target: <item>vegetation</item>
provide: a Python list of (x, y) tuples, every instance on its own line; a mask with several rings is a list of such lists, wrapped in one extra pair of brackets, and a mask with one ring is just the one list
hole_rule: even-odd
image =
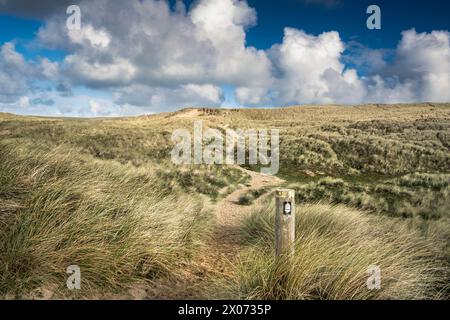
[(239, 198), (238, 203), (242, 205), (249, 205), (251, 204), (257, 199), (261, 196), (269, 191), (267, 187), (262, 187), (264, 188), (256, 189), (252, 189), (250, 190), (245, 194), (240, 197)]
[[(450, 104), (423, 104), (422, 105), (314, 106), (271, 109), (207, 110), (197, 109), (141, 117), (100, 119), (67, 119), (0, 115), (0, 296), (7, 298), (34, 297), (35, 290), (48, 289), (57, 297), (88, 298), (125, 290), (140, 282), (158, 292), (158, 283), (168, 280), (176, 292), (188, 273), (205, 279), (203, 296), (227, 296), (237, 298), (286, 299), (429, 299), (449, 297), (450, 229)], [(172, 130), (180, 128), (191, 130), (195, 120), (202, 120), (204, 129), (210, 127), (220, 129), (280, 129), (280, 177), (286, 181), (284, 187), (296, 189), (297, 213), (297, 253), (291, 264), (273, 258), (273, 208), (260, 196), (273, 188), (252, 187), (249, 175), (236, 166), (174, 165), (170, 160)], [(245, 185), (250, 188), (234, 200), (253, 213), (240, 222), (239, 255), (233, 254), (231, 264), (237, 267), (232, 274), (222, 274), (220, 270), (205, 271), (199, 267), (205, 244), (211, 245), (211, 235), (220, 226), (215, 224), (214, 213), (219, 201)], [(66, 268), (74, 263), (83, 269), (83, 291), (73, 293), (65, 288)], [(380, 265), (382, 272), (382, 291), (368, 291), (366, 285), (368, 265)], [(219, 248), (227, 247), (227, 243), (218, 243)], [(214, 289), (216, 295), (208, 295)]]
[[(274, 256), (274, 207), (272, 203), (258, 208), (246, 220), (243, 228), (244, 236), (248, 249), (244, 254), (238, 267), (239, 280), (234, 288), (242, 298), (252, 299), (431, 299), (443, 298), (448, 285), (443, 262), (439, 260), (439, 249), (433, 246), (431, 242), (408, 230), (404, 225), (394, 223), (385, 218), (375, 218), (344, 206), (333, 206), (317, 204), (297, 206), (296, 219), (296, 254), (291, 258), (285, 256), (278, 260)], [(382, 285), (380, 290), (371, 290), (367, 289), (368, 268), (375, 264), (381, 268)]]
[(60, 146), (52, 150), (42, 145), (24, 144), (18, 147), (11, 143), (0, 143), (0, 178), (1, 182), (0, 197), (0, 293), (19, 297), (41, 286), (57, 291), (63, 296), (71, 293), (65, 288), (66, 268), (70, 265), (78, 265), (83, 271), (83, 294), (88, 296), (99, 292), (122, 289), (139, 280), (151, 281), (162, 276), (176, 276), (183, 263), (194, 256), (202, 240), (201, 236), (211, 223), (211, 217), (205, 209), (201, 198), (197, 196), (185, 196), (179, 191), (166, 195), (160, 191), (161, 179), (144, 168), (138, 169), (113, 162), (96, 160), (89, 156), (81, 156), (69, 148)]

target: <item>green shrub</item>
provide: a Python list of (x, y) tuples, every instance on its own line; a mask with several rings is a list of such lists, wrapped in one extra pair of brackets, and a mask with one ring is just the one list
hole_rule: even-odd
[(238, 200), (238, 204), (243, 205), (250, 205), (254, 202), (255, 198), (250, 194), (246, 194), (241, 196), (240, 196)]

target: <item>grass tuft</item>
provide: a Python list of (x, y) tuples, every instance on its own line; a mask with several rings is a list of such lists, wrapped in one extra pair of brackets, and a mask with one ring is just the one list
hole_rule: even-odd
[(0, 294), (20, 296), (42, 286), (50, 288), (62, 296), (73, 294), (64, 287), (67, 278), (66, 269), (69, 265), (77, 265), (81, 268), (83, 296), (88, 296), (96, 292), (123, 289), (138, 281), (153, 281), (163, 276), (176, 276), (180, 267), (194, 255), (201, 242), (204, 229), (208, 229), (210, 219), (200, 198), (174, 193), (167, 195), (161, 194), (159, 179), (142, 168), (138, 169), (111, 161), (94, 160), (77, 154), (74, 150), (64, 147), (49, 150), (43, 146), (23, 145), (19, 148), (2, 142), (0, 157), (0, 177), (4, 183), (0, 192), (1, 211), (0, 238)]
[[(393, 223), (386, 218), (366, 215), (355, 209), (343, 206), (332, 206), (320, 204), (300, 205), (296, 207), (296, 249), (294, 257), (290, 259), (285, 257), (278, 259), (274, 258), (274, 207), (273, 203), (260, 207), (244, 221), (243, 236), (248, 247), (242, 255), (237, 269), (238, 279), (232, 291), (241, 298), (250, 299), (337, 299), (341, 300), (354, 299), (437, 299), (445, 297), (448, 283), (448, 276), (443, 261), (439, 260), (438, 250), (430, 242), (408, 230), (406, 226)], [(375, 264), (381, 268), (381, 290), (371, 290), (367, 289), (368, 268)]]

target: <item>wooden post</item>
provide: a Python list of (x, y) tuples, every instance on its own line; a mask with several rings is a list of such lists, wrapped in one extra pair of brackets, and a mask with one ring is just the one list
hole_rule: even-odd
[(290, 189), (279, 189), (275, 191), (276, 203), (275, 232), (275, 237), (276, 255), (279, 256), (286, 254), (293, 256), (294, 252), (295, 230), (295, 191)]

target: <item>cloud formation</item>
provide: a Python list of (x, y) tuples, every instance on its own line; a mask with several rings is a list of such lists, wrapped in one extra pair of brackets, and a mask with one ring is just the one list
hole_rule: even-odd
[(8, 103), (17, 100), (18, 96), (26, 94), (28, 90), (27, 78), (31, 71), (24, 59), (23, 56), (16, 52), (14, 44), (10, 43), (6, 43), (0, 47), (0, 102)]
[[(156, 1), (108, 2), (108, 11), (101, 9), (106, 7), (107, 0), (87, 1), (80, 4), (83, 13), (81, 30), (68, 32), (65, 28), (66, 15), (54, 15), (38, 33), (40, 43), (52, 48), (62, 48), (72, 53), (64, 59), (61, 72), (67, 82), (98, 88), (113, 88), (116, 92), (117, 102), (151, 107), (157, 105), (152, 101), (159, 101), (159, 109), (177, 108), (182, 104), (206, 103), (219, 106), (223, 99), (217, 87), (227, 83), (237, 86), (268, 87), (271, 75), (271, 64), (264, 51), (245, 45), (246, 28), (256, 23), (256, 12), (244, 2), (235, 0), (219, 0), (199, 1), (191, 11), (187, 12), (182, 2), (178, 2), (176, 10), (172, 11), (166, 2)], [(129, 94), (138, 88), (139, 94)]]
[[(95, 115), (120, 112), (140, 112), (167, 111), (189, 106), (220, 106), (224, 100), (223, 85), (235, 88), (235, 100), (242, 106), (273, 106), (297, 104), (327, 103), (354, 104), (369, 102), (405, 102), (428, 101), (437, 102), (450, 101), (450, 39), (448, 31), (434, 31), (430, 33), (418, 33), (414, 30), (404, 31), (400, 42), (388, 62), (385, 50), (367, 48), (357, 43), (344, 43), (336, 30), (313, 36), (295, 28), (285, 28), (283, 40), (266, 51), (246, 45), (246, 30), (257, 23), (257, 12), (244, 1), (234, 0), (199, 0), (188, 10), (180, 0), (172, 10), (167, 2), (150, 0), (132, 1), (83, 0), (78, 2), (82, 13), (81, 30), (68, 30), (66, 26), (67, 12), (52, 3), (43, 3), (41, 8), (35, 12), (29, 8), (24, 13), (45, 18), (45, 25), (38, 31), (37, 40), (42, 47), (66, 50), (67, 56), (58, 64), (45, 59), (35, 62), (26, 61), (23, 56), (16, 52), (13, 43), (3, 44), (0, 53), (0, 103), (27, 105), (23, 97), (29, 95), (28, 105), (41, 103), (48, 108), (57, 105), (43, 102), (56, 101), (55, 94), (70, 96), (71, 89), (80, 86), (111, 93), (110, 102), (85, 99), (86, 107), (80, 111)], [(32, 87), (43, 81), (51, 81), (56, 89), (42, 97)], [(0, 0), (0, 8), (10, 12), (20, 11), (22, 1)], [(332, 6), (336, 1), (310, 1)]]
[(395, 52), (395, 61), (391, 64), (386, 64), (376, 73), (365, 79), (368, 89), (368, 94), (364, 100), (386, 103), (405, 102), (421, 102), (425, 101), (434, 102), (450, 102), (450, 33), (447, 31), (434, 31), (430, 33), (418, 33), (413, 29), (406, 31), (402, 32), (402, 38)]
[[(295, 29), (285, 28), (283, 42), (271, 48), (271, 55), (273, 63), (278, 69), (275, 87), (277, 91), (276, 98), (273, 103), (289, 104), (302, 103), (359, 103), (365, 94), (363, 85), (357, 75), (356, 70), (348, 69), (340, 62), (345, 46), (337, 32), (325, 32), (316, 37)], [(348, 96), (348, 92), (355, 93)]]
[(22, 97), (22, 102), (24, 101), (23, 97), (34, 90), (39, 90), (39, 84), (35, 82), (39, 79), (42, 81), (49, 80), (51, 81), (57, 79), (58, 75), (58, 65), (45, 58), (41, 58), (39, 61), (35, 62), (26, 61), (23, 55), (16, 51), (14, 43), (8, 42), (0, 46), (0, 103), (13, 103), (20, 100)]

